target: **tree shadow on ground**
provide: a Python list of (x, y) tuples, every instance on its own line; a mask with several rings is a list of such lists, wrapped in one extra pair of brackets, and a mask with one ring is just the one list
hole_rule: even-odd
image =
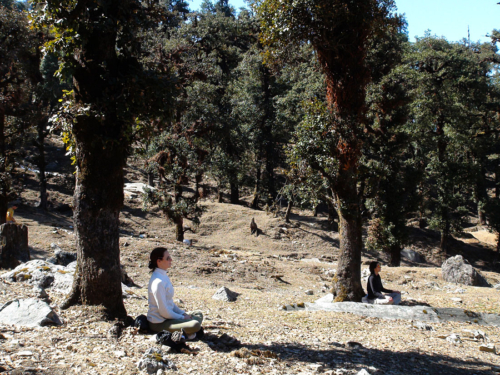
[(298, 343), (273, 343), (269, 345), (261, 344), (247, 344), (219, 345), (217, 336), (207, 333), (203, 341), (213, 343), (212, 350), (219, 352), (232, 352), (242, 347), (246, 348), (251, 351), (264, 351), (268, 350), (278, 355), (280, 360), (290, 363), (290, 367), (299, 361), (322, 365), (326, 368), (334, 369), (346, 369), (350, 373), (357, 372), (364, 368), (368, 370), (370, 374), (428, 374), (459, 375), (482, 374), (492, 374), (493, 363), (480, 361), (475, 358), (468, 359), (451, 357), (445, 355), (418, 351), (404, 352), (397, 352), (389, 350), (367, 348), (351, 343), (351, 345), (334, 342), (329, 343), (330, 349), (317, 349)]

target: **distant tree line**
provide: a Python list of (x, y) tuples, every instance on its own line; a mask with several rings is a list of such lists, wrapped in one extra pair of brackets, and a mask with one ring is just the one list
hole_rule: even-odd
[[(449, 249), (451, 235), (462, 232), (467, 217), (476, 216), (481, 224), (500, 231), (500, 99), (497, 50), (498, 32), (493, 31), (491, 43), (452, 42), (427, 34), (411, 43), (407, 40), (406, 23), (391, 0), (359, 0), (355, 2), (324, 0), (259, 0), (238, 12), (225, 0), (205, 1), (198, 12), (191, 11), (185, 1), (83, 0), (77, 2), (33, 0), (30, 4), (6, 0), (0, 2), (0, 219), (4, 220), (8, 203), (16, 195), (12, 185), (12, 170), (21, 157), (17, 145), (30, 140), (39, 150), (40, 209), (47, 209), (44, 146), (47, 128), (61, 135), (76, 165), (74, 215), (79, 264), (73, 290), (66, 303), (103, 304), (111, 316), (125, 315), (120, 289), (118, 216), (123, 203), (123, 168), (130, 154), (143, 159), (145, 176), (154, 188), (147, 191), (146, 207), (157, 206), (176, 227), (176, 240), (183, 241), (185, 219), (198, 223), (203, 212), (198, 202), (208, 179), (216, 184), (217, 201), (238, 204), (243, 190), (253, 193), (249, 205), (253, 210), (285, 203), (288, 216), (293, 205), (316, 210), (321, 203), (328, 208), (329, 217), (338, 221), (341, 255), (337, 275), (333, 282), (337, 300), (360, 300), (362, 293), (360, 269), (362, 246), (386, 253), (390, 265), (399, 266), (401, 249), (408, 243), (410, 219), (440, 232), (443, 258)], [(363, 221), (369, 230), (365, 244), (362, 238)]]

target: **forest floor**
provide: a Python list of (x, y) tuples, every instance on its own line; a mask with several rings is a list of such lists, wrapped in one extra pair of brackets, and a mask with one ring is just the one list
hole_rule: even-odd
[[(418, 330), (407, 320), (386, 320), (332, 312), (282, 311), (282, 305), (300, 302), (312, 302), (328, 293), (331, 280), (326, 271), (336, 268), (339, 255), (339, 233), (330, 228), (326, 215), (312, 216), (309, 211), (294, 211), (289, 225), (280, 217), (249, 208), (244, 203), (251, 197), (242, 197), (242, 205), (218, 204), (209, 196), (200, 202), (205, 209), (198, 229), (185, 235), (195, 243), (190, 247), (174, 242), (174, 228), (157, 210), (143, 211), (139, 197), (127, 197), (121, 216), (121, 261), (135, 286), (133, 290), (140, 297), (124, 299), (128, 314), (133, 317), (147, 313), (148, 256), (153, 247), (164, 246), (170, 249), (174, 261), (169, 274), (174, 285), (179, 305), (187, 311), (200, 310), (204, 313), (205, 340), (189, 344), (198, 354), (168, 354), (180, 374), (310, 374), (314, 373), (355, 374), (364, 369), (370, 374), (500, 374), (500, 355), (478, 350), (481, 343), (471, 337), (471, 330), (481, 329), (500, 352), (500, 328), (453, 322), (430, 323), (434, 330)], [(64, 310), (58, 308), (64, 297), (48, 289), (51, 305), (65, 324), (55, 327), (24, 328), (0, 326), (0, 366), (13, 374), (139, 374), (136, 364), (148, 348), (155, 347), (154, 336), (139, 334), (132, 328), (127, 328), (118, 340), (107, 334), (113, 323), (102, 321), (96, 308), (77, 306)], [(430, 230), (413, 228), (410, 247), (425, 256), (426, 262), (419, 264), (403, 261), (402, 267), (390, 268), (383, 265), (381, 273), (385, 287), (402, 291), (403, 304), (439, 307), (458, 307), (475, 312), (500, 313), (500, 290), (462, 286), (446, 283), (441, 277), (438, 233)], [(71, 208), (73, 175), (60, 144), (54, 143), (48, 151), (60, 158), (47, 169), (53, 172), (49, 180), (50, 211), (44, 213), (37, 208), (37, 175), (26, 170), (22, 177), (23, 189), (16, 214), (17, 221), (28, 226), (32, 259), (45, 259), (53, 255), (52, 242), (67, 251), (76, 251)], [(494, 249), (495, 237), (484, 229), (476, 228), (462, 238), (454, 238), (449, 255), (462, 254), (494, 285), (500, 282), (500, 265)], [(33, 297), (32, 285), (20, 282), (9, 284), (0, 281), (0, 304), (16, 298)], [(220, 344), (227, 335), (237, 339), (241, 346), (257, 354), (249, 358), (237, 358), (235, 346)], [(223, 302), (211, 297), (222, 285), (239, 294), (236, 302)], [(144, 182), (144, 177), (136, 165), (127, 167), (127, 182)], [(372, 259), (384, 260), (379, 254), (364, 251), (362, 270)], [(262, 232), (259, 236), (250, 236), (249, 223), (254, 218)], [(454, 333), (460, 335), (462, 341), (455, 345), (444, 338)], [(268, 359), (257, 351), (272, 351)], [(305, 290), (312, 290), (313, 295), (306, 295)]]

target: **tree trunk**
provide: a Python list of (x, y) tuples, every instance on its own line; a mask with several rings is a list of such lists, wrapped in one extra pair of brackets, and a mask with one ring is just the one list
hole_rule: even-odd
[(318, 215), (318, 208), (319, 204), (315, 204), (317, 205), (314, 205), (313, 210), (313, 217), (317, 217)]
[(389, 249), (388, 255), (389, 261), (389, 266), (394, 267), (399, 267), (401, 263), (401, 250), (402, 250), (401, 246), (397, 245), (392, 245)]
[(335, 301), (339, 302), (344, 301), (352, 301), (359, 302), (364, 295), (364, 293), (361, 283), (361, 266), (362, 238), (362, 225), (359, 202), (359, 196), (357, 193), (356, 168), (354, 165), (349, 168), (339, 168), (338, 179), (335, 193), (337, 210), (339, 221), (339, 225), (340, 249), (341, 253), (336, 275), (334, 278), (333, 290), (335, 295)]
[[(74, 219), (77, 253), (77, 267), (72, 290), (62, 307), (66, 308), (77, 303), (88, 305), (103, 305), (106, 318), (126, 318), (126, 312), (122, 298), (119, 238), (119, 214), (124, 201), (123, 189), (124, 181), (123, 170), (126, 160), (128, 145), (125, 120), (119, 117), (113, 100), (123, 94), (116, 44), (117, 36), (116, 28), (112, 27), (101, 28), (96, 25), (92, 30), (84, 30), (88, 35), (79, 53), (80, 64), (74, 69), (73, 80), (76, 103), (85, 106), (90, 105), (95, 110), (104, 112), (104, 116), (96, 115), (80, 115), (74, 118), (72, 129), (75, 142), (76, 170), (76, 183), (74, 197)], [(116, 8), (107, 12), (119, 12)]]
[(217, 188), (217, 197), (218, 203), (223, 203), (223, 198), (222, 189), (220, 185), (218, 185)]
[(500, 198), (500, 164), (497, 164), (495, 170), (495, 198), (498, 199)]
[(154, 180), (154, 173), (149, 172), (148, 174), (147, 172), (147, 177), (148, 185), (152, 187), (156, 186), (155, 185)]
[(45, 149), (44, 145), (45, 137), (45, 130), (47, 126), (47, 118), (45, 115), (38, 123), (38, 133), (37, 146), (39, 154), (38, 159), (38, 164), (40, 184), (40, 197), (39, 208), (45, 211), (47, 210), (47, 181), (45, 173), (45, 168), (46, 164), (45, 159)]
[(201, 195), (199, 189), (200, 189), (200, 185), (202, 181), (203, 176), (201, 173), (197, 173), (195, 177), (195, 191), (194, 198), (197, 203)]
[(183, 218), (184, 217), (179, 217), (174, 220), (174, 221), (176, 228), (176, 241), (178, 241), (183, 242), (184, 240)]
[(289, 198), (288, 203), (285, 216), (285, 221), (288, 223), (290, 223), (290, 216), (293, 205), (293, 201), (290, 199)]
[(251, 204), (251, 208), (256, 209), (258, 208), (259, 196), (261, 174), (260, 159), (258, 162), (257, 160), (256, 177), (254, 189), (254, 193), (253, 198)]
[(18, 225), (14, 223), (7, 223), (0, 226), (1, 249), (0, 254), (0, 268), (16, 268), (19, 264), (24, 263), (30, 260), (30, 255), (28, 243), (28, 227), (24, 225)]
[(6, 223), (6, 217), (8, 206), (10, 187), (10, 176), (7, 176), (6, 167), (7, 160), (6, 156), (5, 139), (5, 113), (4, 109), (0, 105), (0, 185), (0, 224)]
[(442, 255), (445, 256), (447, 253), (449, 243), (450, 233), (450, 225), (448, 220), (445, 221), (445, 226), (441, 232), (440, 247)]
[(126, 311), (122, 299), (119, 245), (119, 215), (123, 202), (123, 168), (125, 160), (125, 145), (118, 143), (110, 145), (94, 140), (99, 139), (103, 140), (109, 137), (108, 132), (121, 132), (119, 121), (111, 118), (105, 127), (95, 118), (82, 116), (76, 120), (75, 129), (77, 170), (74, 198), (74, 222), (76, 234), (77, 256), (77, 268), (72, 290), (63, 308), (79, 303), (86, 305), (104, 305), (108, 317), (126, 317)]
[(230, 185), (230, 203), (233, 204), (239, 204), (239, 188), (237, 183), (233, 182), (231, 182)]

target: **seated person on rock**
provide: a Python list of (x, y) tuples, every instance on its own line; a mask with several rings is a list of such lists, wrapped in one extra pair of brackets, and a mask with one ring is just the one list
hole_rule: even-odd
[(366, 303), (379, 304), (391, 304), (398, 305), (401, 301), (401, 293), (397, 291), (390, 290), (383, 287), (379, 273), (381, 269), (380, 263), (375, 261), (371, 262), (369, 267), (371, 274), (368, 279), (367, 285), (368, 295), (362, 298), (362, 302)]
[(149, 307), (147, 317), (150, 329), (155, 332), (159, 332), (166, 330), (171, 332), (183, 330), (186, 335), (186, 340), (193, 340), (202, 334), (201, 325), (203, 318), (202, 313), (198, 311), (188, 314), (177, 306), (173, 301), (174, 293), (174, 288), (167, 274), (167, 270), (172, 266), (172, 259), (167, 248), (158, 247), (151, 252), (150, 257), (149, 267), (153, 272), (148, 285), (148, 301)]

